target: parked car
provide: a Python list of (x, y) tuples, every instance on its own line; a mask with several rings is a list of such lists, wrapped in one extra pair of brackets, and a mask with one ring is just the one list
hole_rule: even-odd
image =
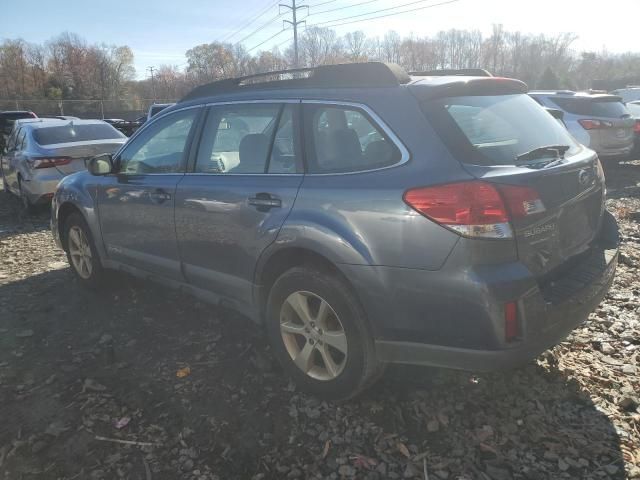
[(633, 155), (640, 155), (640, 101), (634, 101), (626, 104), (627, 108), (633, 117), (635, 121), (634, 130), (634, 148)]
[(126, 137), (105, 122), (90, 120), (29, 119), (16, 121), (8, 141), (7, 148), (0, 163), (4, 189), (19, 196), (25, 207), (30, 209), (49, 202), (58, 183), (64, 176), (86, 168), (85, 163), (87, 159), (100, 153), (116, 151), (125, 141)]
[(149, 108), (147, 115), (147, 120), (149, 120), (163, 110), (169, 107), (174, 105), (174, 103), (153, 103)]
[(373, 383), (388, 362), (478, 370), (516, 367), (558, 342), (591, 313), (609, 289), (617, 265), (618, 224), (604, 206), (604, 174), (595, 152), (579, 144), (556, 120), (526, 94), (526, 85), (519, 80), (485, 77), (407, 75), (400, 67), (378, 63), (324, 66), (292, 72), (276, 72), (201, 86), (145, 124), (117, 153), (91, 159), (87, 171), (63, 178), (53, 200), (51, 224), (55, 240), (65, 251), (79, 283), (98, 288), (106, 269), (118, 269), (189, 292), (207, 301), (238, 309), (265, 328), (276, 356), (302, 389), (326, 398), (349, 398)]
[(558, 109), (564, 112), (563, 120), (570, 133), (582, 144), (596, 151), (601, 158), (612, 157), (618, 158), (627, 156), (633, 148), (634, 135), (633, 131), (634, 121), (622, 102), (620, 97), (607, 94), (598, 94), (578, 93), (571, 91), (533, 91), (528, 94), (543, 106)]
[(27, 118), (37, 118), (37, 116), (34, 112), (30, 111), (2, 111), (0, 114), (0, 153), (2, 152), (6, 145), (9, 136), (13, 127), (13, 124), (15, 120)]
[(626, 103), (640, 100), (640, 86), (630, 86), (625, 88), (613, 90), (611, 94), (621, 97), (622, 101)]

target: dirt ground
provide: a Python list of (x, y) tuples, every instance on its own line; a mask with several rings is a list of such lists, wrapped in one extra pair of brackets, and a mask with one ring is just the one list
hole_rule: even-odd
[(55, 247), (48, 228), (48, 212), (28, 217), (14, 198), (0, 190), (0, 479), (264, 479), (345, 478), (390, 479), (405, 478), (501, 480), (518, 479), (640, 479), (640, 323), (638, 317), (640, 302), (640, 161), (606, 165), (610, 207), (621, 224), (623, 254), (614, 287), (599, 309), (567, 341), (521, 369), (488, 375), (406, 367), (390, 367), (382, 381), (358, 400), (335, 406), (298, 393), (282, 374), (259, 331), (239, 314), (201, 303), (181, 294), (118, 274), (112, 288), (96, 294), (83, 289), (74, 281), (62, 252)]

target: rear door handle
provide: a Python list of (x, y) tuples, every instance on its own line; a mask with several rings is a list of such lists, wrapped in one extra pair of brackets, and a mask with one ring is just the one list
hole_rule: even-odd
[(161, 204), (171, 199), (171, 194), (160, 188), (158, 188), (148, 193), (152, 202), (157, 204)]
[(257, 193), (255, 197), (250, 197), (248, 200), (249, 205), (255, 206), (260, 210), (267, 210), (273, 208), (279, 208), (282, 206), (282, 202), (280, 198), (275, 197), (270, 194), (266, 193)]

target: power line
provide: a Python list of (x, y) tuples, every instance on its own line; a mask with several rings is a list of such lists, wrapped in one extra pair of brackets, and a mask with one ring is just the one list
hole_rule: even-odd
[(278, 14), (253, 31), (241, 39), (234, 43), (239, 44), (243, 42), (263, 29), (270, 25), (273, 21), (278, 19), (278, 18), (282, 17), (283, 14)]
[(309, 5), (310, 8), (315, 8), (324, 5), (332, 3), (334, 3), (338, 0), (328, 0), (317, 4)]
[[(358, 20), (344, 21), (386, 11), (393, 10), (418, 3), (422, 3), (429, 0), (419, 0), (398, 6), (365, 13), (317, 23), (305, 26), (307, 28), (324, 25), (325, 25), (329, 28), (355, 23), (378, 19), (426, 9), (454, 3), (461, 0), (450, 0), (398, 12), (394, 12)], [(333, 23), (335, 22), (342, 22), (340, 23)]]
[(236, 26), (240, 25), (241, 26), (229, 34), (223, 36), (220, 40), (218, 41), (222, 43), (229, 40), (242, 31), (257, 21), (261, 17), (269, 10), (277, 4), (278, 0), (273, 1), (269, 1), (267, 6), (261, 10), (255, 15), (251, 17), (246, 21), (236, 25)]
[[(320, 14), (333, 12), (351, 8), (376, 2), (381, 0), (367, 0), (360, 2), (345, 6), (334, 8), (329, 9), (311, 13), (307, 16), (315, 15), (319, 15)], [(324, 3), (321, 4), (313, 6), (316, 7), (320, 5), (323, 5)], [(330, 2), (324, 2), (327, 3), (332, 3)]]
[(268, 42), (277, 36), (286, 31), (285, 29), (279, 31), (262, 42), (247, 50), (247, 54), (248, 53), (256, 49), (264, 44)]

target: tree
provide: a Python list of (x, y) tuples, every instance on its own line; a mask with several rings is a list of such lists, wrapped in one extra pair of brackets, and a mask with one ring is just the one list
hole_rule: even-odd
[(537, 89), (548, 90), (555, 90), (560, 88), (560, 82), (557, 75), (551, 67), (547, 66), (539, 80), (537, 84)]

